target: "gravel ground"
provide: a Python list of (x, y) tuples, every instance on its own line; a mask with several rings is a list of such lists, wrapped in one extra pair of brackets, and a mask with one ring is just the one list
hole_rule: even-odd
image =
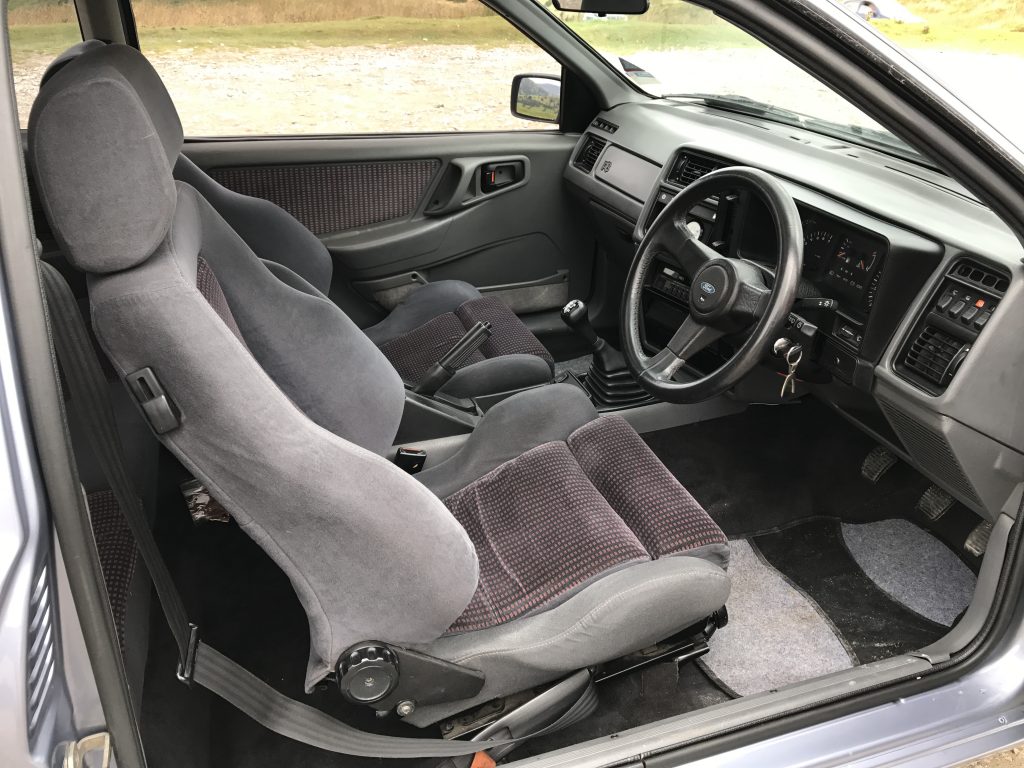
[[(272, 48), (247, 50), (183, 48), (151, 57), (179, 107), (187, 134), (342, 133), (526, 129), (539, 126), (512, 117), (507, 106), (512, 75), (524, 72), (558, 72), (558, 66), (545, 54), (529, 44), (489, 50), (470, 45), (452, 46), (421, 45), (398, 48), (381, 46)], [(628, 58), (660, 76), (663, 92), (740, 92), (796, 110), (833, 119), (871, 124), (866, 118), (801, 71), (767, 49), (746, 48), (713, 50), (697, 49), (668, 52), (638, 52)], [(1024, 146), (1024, 99), (1010, 98), (1005, 84), (1024, 82), (1024, 57), (927, 50), (914, 53), (925, 67), (967, 100), (1011, 138)], [(38, 56), (21, 61), (15, 81), (24, 122), (36, 90), (39, 75), (50, 57)]]

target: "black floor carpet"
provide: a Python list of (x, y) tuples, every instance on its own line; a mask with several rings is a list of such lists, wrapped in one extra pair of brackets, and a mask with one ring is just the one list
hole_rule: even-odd
[(958, 503), (935, 523), (916, 510), (917, 502), (931, 482), (904, 462), (898, 462), (873, 485), (861, 475), (861, 465), (876, 443), (829, 408), (811, 399), (790, 405), (778, 406), (753, 406), (736, 415), (644, 434), (643, 438), (661, 460), (705, 508), (730, 538), (750, 536), (816, 517), (832, 517), (853, 523), (905, 517), (939, 537), (977, 573), (981, 560), (965, 552), (962, 545), (981, 518)]
[(843, 541), (839, 521), (830, 519), (820, 519), (800, 523), (773, 533), (756, 536), (752, 540), (766, 561), (816, 602), (862, 665), (927, 646), (948, 632), (948, 628), (922, 617), (888, 596), (867, 576), (853, 558)]
[[(740, 415), (648, 434), (643, 437), (731, 537), (756, 534), (756, 544), (767, 560), (817, 601), (848, 640), (862, 663), (928, 643), (943, 632), (895, 603), (865, 578), (837, 539), (838, 521), (859, 522), (910, 516), (928, 482), (901, 463), (874, 485), (860, 477), (860, 464), (872, 447), (871, 441), (823, 406), (813, 405), (752, 408)], [(305, 616), (285, 576), (235, 524), (193, 525), (184, 510), (173, 471), (166, 471), (161, 497), (167, 499), (158, 532), (191, 614), (205, 640), (284, 692), (365, 730), (414, 737), (436, 737), (434, 730), (419, 730), (346, 704), (328, 685), (306, 697), (302, 689), (309, 640)], [(199, 687), (186, 688), (175, 679), (176, 653), (161, 615), (155, 614), (143, 704), (142, 728), (149, 764), (154, 767), (219, 768), (226, 765), (327, 767), (395, 766), (400, 762), (344, 757), (308, 747), (272, 733)], [(662, 663), (602, 685), (599, 711), (581, 724), (516, 750), (516, 757), (539, 753), (719, 703), (729, 698), (694, 665)], [(965, 536), (972, 523), (967, 519), (949, 526), (952, 537)]]

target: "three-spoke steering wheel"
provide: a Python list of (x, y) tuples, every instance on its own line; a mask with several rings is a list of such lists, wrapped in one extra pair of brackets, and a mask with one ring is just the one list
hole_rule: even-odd
[[(757, 365), (771, 338), (778, 334), (794, 302), (802, 266), (803, 250), (802, 222), (792, 196), (775, 177), (752, 167), (728, 167), (705, 175), (676, 195), (652, 224), (639, 247), (628, 276), (623, 302), (621, 337), (626, 362), (642, 387), (653, 395), (667, 402), (690, 403), (702, 401), (726, 392)], [(697, 204), (718, 192), (723, 201), (726, 191), (752, 194), (765, 203), (773, 221), (778, 247), (778, 263), (772, 288), (766, 286), (761, 269), (741, 259), (725, 257), (697, 238), (686, 225), (686, 214)], [(690, 313), (663, 350), (649, 357), (643, 343), (643, 291), (656, 258), (670, 262), (686, 276), (690, 284)], [(729, 360), (712, 372), (694, 380), (678, 381), (674, 377), (687, 360), (721, 336), (748, 332), (745, 339)]]

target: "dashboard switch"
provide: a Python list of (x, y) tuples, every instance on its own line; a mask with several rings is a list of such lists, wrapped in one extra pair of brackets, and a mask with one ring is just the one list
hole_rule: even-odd
[(980, 330), (986, 325), (990, 318), (992, 313), (990, 312), (983, 312), (975, 319), (974, 323), (974, 327), (979, 330)]
[(936, 309), (940, 312), (947, 310), (951, 304), (953, 300), (953, 296), (950, 292), (941, 297), (936, 305)]
[(964, 311), (960, 317), (961, 321), (965, 323), (970, 323), (979, 314), (979, 310), (977, 306), (971, 306)]
[(949, 310), (949, 314), (954, 317), (956, 317), (966, 308), (966, 303), (962, 300), (958, 300), (952, 306)]

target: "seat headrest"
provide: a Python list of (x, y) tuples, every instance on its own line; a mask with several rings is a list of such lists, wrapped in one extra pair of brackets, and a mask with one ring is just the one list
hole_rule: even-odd
[(171, 172), (183, 145), (182, 127), (170, 96), (153, 67), (136, 49), (114, 44), (94, 46), (67, 61), (43, 83), (29, 118), (29, 156), (43, 208), (59, 242), (71, 262), (83, 271), (105, 273), (133, 267), (148, 258), (167, 235), (175, 209), (176, 191)]
[(71, 61), (90, 50), (102, 47), (106, 45), (103, 41), (95, 39), (88, 39), (75, 44), (56, 57), (44, 71), (40, 81), (40, 88), (44, 85), (59, 71)]

